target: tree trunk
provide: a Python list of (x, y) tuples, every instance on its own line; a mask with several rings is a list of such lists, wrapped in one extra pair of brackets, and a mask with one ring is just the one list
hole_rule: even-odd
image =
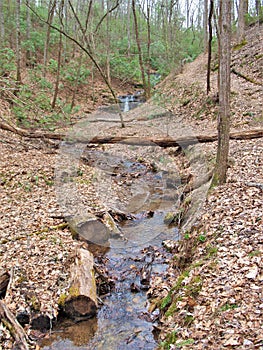
[(148, 78), (147, 82), (147, 86), (146, 99), (149, 99), (151, 96), (151, 83), (150, 79), (151, 61), (151, 27), (150, 20), (151, 22), (150, 13), (150, 4), (147, 0), (147, 15), (146, 19), (147, 23), (147, 78)]
[(21, 70), (21, 54), (22, 56), (21, 49), (21, 36), (20, 19), (21, 5), (20, 0), (16, 0), (16, 75), (17, 89), (16, 93), (19, 89), (19, 87), (22, 83)]
[(60, 298), (60, 304), (65, 314), (70, 318), (76, 321), (78, 321), (93, 317), (96, 315), (97, 309), (97, 304), (96, 285), (93, 267), (94, 263), (93, 259), (93, 255), (87, 249), (80, 248), (76, 255), (74, 264), (71, 266), (70, 273), (70, 287), (68, 291), (67, 296), (61, 295)]
[(130, 57), (131, 51), (130, 53), (131, 47), (131, 39), (130, 22), (131, 22), (130, 17), (131, 17), (130, 14), (130, 0), (128, 0), (127, 9), (127, 42), (128, 40), (127, 53), (128, 57)]
[(259, 0), (255, 0), (256, 15), (259, 17), (260, 13), (261, 1)]
[(146, 95), (146, 99), (148, 98), (147, 94), (148, 92), (148, 88), (146, 79), (144, 66), (142, 53), (140, 40), (139, 35), (138, 24), (136, 10), (135, 0), (132, 0), (132, 7), (134, 22), (134, 26), (136, 41), (138, 50), (139, 60), (140, 67), (143, 85), (144, 90)]
[(214, 8), (214, 2), (215, 1), (211, 0), (210, 1), (209, 17), (208, 20), (209, 32), (208, 51), (208, 55), (207, 74), (207, 93), (208, 95), (211, 89), (210, 82), (211, 65), (212, 49), (212, 39), (213, 35), (212, 30), (212, 20)]
[(208, 47), (208, 0), (204, 0), (204, 17), (203, 21), (204, 35), (204, 51), (206, 54)]
[(48, 8), (48, 17), (47, 21), (48, 25), (47, 30), (45, 44), (44, 50), (43, 67), (43, 77), (47, 76), (46, 75), (47, 65), (48, 64), (49, 48), (50, 38), (51, 28), (50, 24), (52, 24), (55, 10), (56, 6), (56, 0), (54, 0), (52, 3), (52, 0), (50, 0)]
[(3, 0), (0, 0), (0, 42), (1, 40), (0, 45), (0, 47), (3, 47), (4, 46), (5, 34), (5, 24), (4, 20), (3, 5)]
[[(26, 38), (28, 45), (27, 43), (26, 56), (27, 65), (29, 65), (29, 66), (33, 63), (31, 62), (32, 58), (32, 54), (30, 44), (31, 46), (31, 41), (30, 43), (31, 37), (31, 13), (28, 7), (26, 7), (26, 21), (27, 25), (26, 26)], [(30, 1), (32, 0), (28, 0), (29, 5), (30, 3)]]
[(248, 0), (241, 0), (239, 1), (238, 18), (238, 38), (239, 42), (242, 42), (245, 38), (245, 37), (246, 17), (248, 13)]
[(61, 63), (62, 45), (62, 35), (60, 32), (59, 37), (59, 46), (58, 57), (57, 72), (55, 86), (53, 98), (51, 105), (52, 111), (55, 107), (59, 90), (60, 74), (61, 67)]
[(226, 180), (228, 156), (229, 151), (230, 111), (230, 72), (231, 50), (231, 0), (220, 0), (220, 15), (219, 22), (220, 32), (219, 55), (219, 110), (218, 133), (218, 140), (217, 155), (215, 171), (213, 182), (216, 184), (223, 184)]

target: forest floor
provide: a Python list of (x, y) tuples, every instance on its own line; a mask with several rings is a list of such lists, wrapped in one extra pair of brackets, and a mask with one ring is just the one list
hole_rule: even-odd
[[(226, 185), (203, 191), (207, 196), (204, 205), (195, 212), (195, 227), (186, 226), (179, 243), (171, 243), (171, 249), (175, 256), (162, 280), (153, 280), (149, 294), (160, 308), (160, 321), (157, 327), (160, 332), (160, 341), (164, 349), (263, 349), (262, 324), (263, 313), (262, 276), (263, 231), (262, 208), (263, 177), (262, 173), (263, 151), (262, 139), (230, 141), (230, 159)], [(7, 270), (11, 276), (5, 302), (15, 315), (27, 311), (32, 316), (41, 313), (57, 317), (59, 296), (66, 288), (70, 261), (79, 247), (85, 243), (73, 239), (70, 231), (64, 224), (61, 204), (57, 200), (58, 185), (55, 180), (55, 172), (62, 169), (61, 159), (53, 143), (23, 137), (1, 130), (0, 152), (1, 156), (0, 173), (0, 217), (1, 221), (0, 270)], [(215, 133), (217, 128), (217, 100), (216, 91), (217, 81), (216, 58), (211, 78), (212, 92), (206, 96), (206, 56), (200, 56), (197, 60), (186, 65), (180, 74), (171, 74), (157, 87), (152, 101), (126, 114), (127, 126), (123, 130), (118, 126), (116, 114), (101, 110), (87, 116), (88, 123), (83, 125), (89, 137), (101, 135), (118, 135), (147, 137), (176, 136)], [(251, 28), (247, 31), (247, 42), (233, 47), (232, 55), (231, 120), (231, 130), (245, 130), (262, 128), (262, 59), (262, 26)], [(124, 204), (132, 194), (129, 185), (120, 182), (110, 184), (110, 195), (105, 197), (107, 186), (97, 180), (94, 167), (78, 162), (80, 173), (77, 185), (79, 193), (85, 196), (84, 201), (89, 211), (96, 214)], [(195, 145), (194, 153), (176, 156), (176, 148), (158, 149), (155, 155), (160, 161), (157, 166), (164, 166), (165, 156), (173, 160), (164, 167), (176, 167), (181, 176), (200, 170), (194, 167), (195, 159), (205, 158), (206, 171), (214, 165), (216, 153), (216, 142)], [(151, 163), (152, 155), (148, 148), (129, 146), (124, 151), (126, 159), (140, 159), (147, 164)], [(2, 323), (0, 329), (0, 341), (2, 349), (12, 349), (13, 339)], [(25, 325), (26, 333), (34, 340), (46, 335)], [(103, 145), (97, 149), (118, 154), (120, 146)], [(4, 104), (1, 108), (3, 116), (7, 108)], [(93, 121), (107, 118), (112, 121)]]

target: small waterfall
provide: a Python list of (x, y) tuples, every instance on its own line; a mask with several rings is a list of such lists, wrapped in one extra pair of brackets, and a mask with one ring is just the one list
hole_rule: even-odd
[(140, 91), (133, 95), (129, 95), (119, 96), (118, 98), (121, 109), (123, 112), (127, 112), (132, 109), (137, 107), (137, 106), (145, 101), (143, 93)]
[(130, 109), (129, 104), (131, 101), (130, 97), (132, 96), (129, 95), (127, 96), (126, 96), (123, 103), (124, 103), (123, 112), (128, 112)]

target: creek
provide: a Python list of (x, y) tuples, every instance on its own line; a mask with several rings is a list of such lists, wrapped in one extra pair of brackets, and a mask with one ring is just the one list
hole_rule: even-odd
[[(137, 212), (133, 214), (133, 219), (123, 221), (120, 226), (123, 237), (110, 238), (110, 248), (95, 246), (93, 252), (97, 266), (102, 266), (107, 270), (114, 287), (105, 291), (100, 297), (103, 303), (98, 312), (97, 317), (74, 325), (64, 322), (54, 329), (50, 338), (42, 341), (40, 345), (43, 350), (54, 349), (80, 350), (85, 349), (105, 349), (109, 350), (140, 349), (155, 349), (157, 344), (154, 334), (154, 323), (158, 316), (158, 310), (151, 314), (148, 311), (149, 304), (146, 294), (150, 283), (150, 279), (154, 276), (161, 276), (165, 272), (170, 255), (162, 246), (162, 241), (166, 239), (178, 239), (178, 231), (176, 227), (164, 224), (164, 217), (166, 212), (173, 209), (173, 200), (166, 196), (166, 174), (161, 172), (155, 173), (148, 170), (140, 163), (119, 161), (122, 170), (130, 174), (140, 172), (144, 174), (144, 182), (147, 186), (149, 195)], [(130, 205), (135, 207), (138, 203), (137, 196)], [(141, 274), (144, 269), (149, 279)]]
[[(158, 171), (135, 159), (126, 159), (115, 157), (101, 151), (90, 149), (85, 156), (90, 165), (96, 162), (96, 166), (104, 166), (105, 156), (110, 166), (110, 173), (113, 178), (126, 176), (128, 180), (133, 179), (139, 183), (138, 190), (129, 202), (128, 209), (132, 213), (131, 219), (122, 221), (119, 225), (122, 235), (109, 238), (109, 246), (90, 245), (90, 249), (94, 255), (96, 268), (105, 270), (109, 279), (105, 285), (99, 286), (100, 306), (96, 317), (76, 324), (69, 321), (64, 321), (55, 326), (51, 333), (50, 337), (39, 342), (40, 348), (44, 350), (53, 349), (60, 350), (97, 350), (101, 349), (114, 350), (139, 349), (150, 350), (155, 349), (158, 345), (155, 332), (159, 313), (158, 309), (151, 313), (148, 311), (150, 304), (147, 298), (147, 292), (151, 285), (151, 279), (158, 278), (162, 279), (171, 255), (162, 245), (163, 240), (177, 240), (179, 236), (177, 227), (163, 222), (167, 213), (176, 211), (176, 200), (178, 196), (177, 192), (179, 184), (172, 177), (168, 171)], [(132, 108), (134, 103), (143, 103), (138, 99), (134, 102), (131, 97), (123, 98), (123, 110)], [(130, 106), (124, 106), (128, 102)]]

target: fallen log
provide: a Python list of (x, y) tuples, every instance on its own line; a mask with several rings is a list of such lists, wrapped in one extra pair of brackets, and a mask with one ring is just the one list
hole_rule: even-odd
[[(200, 143), (215, 142), (218, 138), (218, 133), (210, 135), (188, 135), (180, 137), (168, 137), (160, 138), (156, 137), (148, 138), (124, 136), (109, 136), (103, 137), (97, 136), (90, 139), (87, 137), (85, 140), (85, 135), (80, 135), (79, 140), (77, 137), (71, 141), (75, 142), (79, 142), (91, 144), (115, 144), (119, 143), (123, 144), (145, 146), (151, 146), (156, 145), (160, 147), (180, 147), (178, 148), (186, 147), (193, 144)], [(16, 133), (21, 136), (32, 138), (43, 138), (49, 139), (62, 140), (66, 139), (66, 134), (62, 133), (52, 133), (48, 132), (36, 131), (32, 132), (25, 129), (22, 129), (0, 121), (0, 128)], [(250, 130), (234, 131), (230, 132), (230, 139), (235, 140), (245, 140), (250, 139), (259, 138), (263, 137), (263, 128)]]
[[(117, 136), (101, 137), (97, 136), (91, 139), (88, 143), (97, 144), (115, 144), (119, 143), (123, 144), (143, 146), (151, 146), (156, 145), (160, 147), (186, 147), (193, 144), (202, 143), (213, 142), (217, 140), (218, 136), (216, 133), (211, 135), (202, 135), (184, 136), (176, 138), (169, 137), (159, 138), (145, 138), (139, 137), (121, 136)], [(230, 139), (235, 140), (245, 140), (250, 139), (259, 138), (263, 137), (263, 129), (253, 129), (255, 130), (238, 131), (230, 132)]]
[(79, 239), (83, 239), (91, 243), (94, 243), (98, 245), (108, 245), (108, 241), (110, 237), (110, 231), (107, 226), (102, 223), (96, 216), (90, 213), (86, 213), (88, 214), (71, 217), (66, 217), (69, 226), (73, 236), (73, 238)]
[(65, 134), (61, 133), (57, 133), (38, 131), (40, 130), (35, 131), (31, 131), (26, 129), (23, 129), (5, 122), (0, 121), (0, 128), (4, 130), (12, 132), (17, 134), (20, 136), (31, 138), (39, 138), (59, 140), (64, 140), (66, 136)]
[(8, 308), (4, 302), (4, 301), (0, 300), (0, 320), (9, 331), (16, 343), (14, 348), (17, 349), (23, 350), (27, 350), (29, 349), (28, 342), (28, 338), (24, 330), (18, 322), (15, 317)]
[(87, 249), (80, 248), (75, 258), (74, 264), (70, 267), (70, 286), (67, 293), (60, 295), (59, 303), (63, 312), (70, 318), (76, 321), (84, 320), (85, 319), (91, 318), (96, 315), (98, 303), (97, 303), (96, 287), (93, 264), (94, 265), (93, 255)]
[(254, 78), (245, 75), (240, 72), (236, 71), (233, 67), (231, 70), (231, 73), (233, 73), (239, 77), (240, 77), (251, 83), (258, 85), (262, 85), (262, 83), (253, 79)]

